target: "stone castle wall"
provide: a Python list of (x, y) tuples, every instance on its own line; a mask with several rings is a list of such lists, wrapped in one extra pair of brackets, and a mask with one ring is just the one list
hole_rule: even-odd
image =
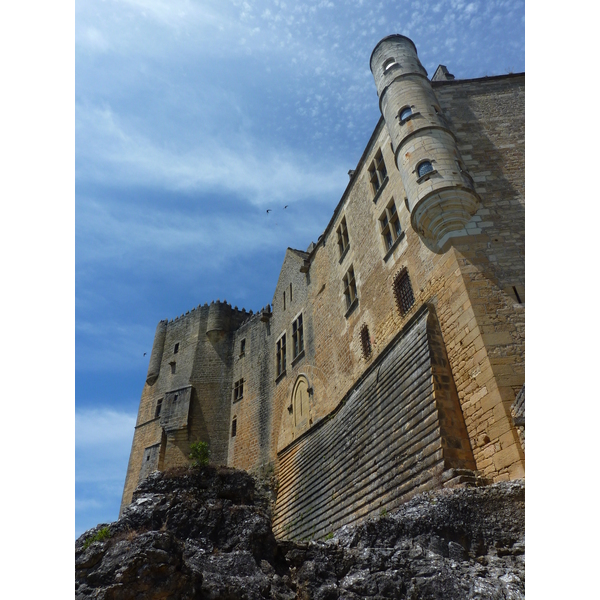
[[(342, 400), (354, 397), (353, 413), (369, 421), (380, 407), (390, 421), (360, 430), (369, 438), (357, 447), (381, 444), (381, 436), (412, 435), (420, 420), (403, 422), (400, 414), (418, 398), (408, 396), (398, 405), (392, 393), (381, 407), (363, 392), (366, 376), (393, 353), (398, 338), (425, 309), (435, 317), (436, 327), (429, 330), (427, 370), (415, 369), (408, 354), (396, 369), (414, 375), (423, 374), (431, 388), (423, 409), (437, 415), (428, 442), (438, 456), (430, 465), (416, 446), (406, 452), (425, 462), (412, 473), (399, 459), (393, 465), (374, 452), (363, 456), (388, 466), (396, 481), (406, 479), (405, 492), (440, 481), (436, 469), (469, 468), (494, 481), (524, 477), (524, 452), (509, 410), (524, 382), (524, 75), (432, 82), (433, 90), (480, 204), (463, 229), (452, 230), (438, 246), (412, 229), (408, 202), (384, 118), (380, 120), (326, 229), (310, 252), (287, 250), (270, 309), (252, 315), (221, 303), (199, 308), (157, 329), (161, 360), (157, 378), (144, 386), (122, 503), (126, 506), (137, 484), (151, 470), (186, 463), (190, 442), (201, 439), (210, 443), (213, 462), (257, 472), (273, 469), (280, 479), (276, 526), (281, 535), (305, 536), (307, 525), (297, 525), (298, 512), (293, 507), (297, 491), (329, 486), (352, 507), (361, 501), (352, 491), (339, 489), (336, 472), (342, 469), (355, 490), (374, 490), (361, 509), (336, 508), (335, 502), (316, 515), (309, 529), (325, 534), (330, 527), (394, 504), (402, 495), (377, 484), (384, 471), (338, 450), (345, 445)], [(393, 285), (406, 269), (414, 302), (403, 308)], [(391, 249), (383, 236), (382, 216), (399, 220)], [(386, 172), (377, 191), (372, 185), (373, 168), (383, 158)], [(277, 349), (286, 334), (286, 367), (278, 374)], [(296, 357), (293, 334), (301, 316), (303, 345)], [(349, 306), (345, 293), (352, 272), (357, 299)], [(153, 348), (148, 381), (155, 371), (159, 349)], [(154, 416), (160, 399), (169, 413)], [(457, 432), (448, 438), (445, 422)], [(348, 243), (338, 243), (345, 228)], [(317, 464), (300, 456), (319, 457)], [(325, 442), (327, 453), (315, 450)], [(338, 458), (328, 463), (327, 452)], [(241, 381), (244, 393), (235, 395)], [(320, 440), (327, 429), (329, 442)]]

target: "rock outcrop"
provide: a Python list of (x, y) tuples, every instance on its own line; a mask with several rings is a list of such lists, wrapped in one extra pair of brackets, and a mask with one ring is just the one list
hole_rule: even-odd
[[(207, 467), (168, 473), (154, 473), (139, 486), (119, 521), (103, 524), (83, 534), (76, 542), (76, 598), (113, 600), (162, 599), (334, 599), (387, 598), (410, 599), (524, 599), (524, 481), (504, 482), (484, 487), (446, 489), (417, 496), (392, 513), (335, 532), (325, 543), (276, 540), (271, 530), (270, 491), (245, 472), (224, 468)], [(102, 529), (107, 537), (102, 541), (92, 541)]]

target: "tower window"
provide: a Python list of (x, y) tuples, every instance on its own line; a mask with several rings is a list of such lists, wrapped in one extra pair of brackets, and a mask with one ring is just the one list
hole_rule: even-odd
[(283, 309), (285, 312), (286, 308), (286, 295), (284, 290), (283, 295)]
[(358, 300), (357, 295), (357, 291), (354, 272), (352, 265), (343, 279), (344, 293), (346, 300), (347, 309), (350, 309), (354, 303)]
[(387, 177), (387, 172), (384, 160), (380, 149), (375, 156), (369, 168), (369, 176), (374, 194), (376, 194), (382, 187)]
[(413, 114), (410, 106), (407, 106), (401, 110), (399, 114), (400, 122), (403, 123)]
[(278, 341), (277, 344), (277, 376), (278, 376), (284, 373), (286, 369), (286, 337), (285, 332)]
[(171, 374), (175, 374), (176, 372), (176, 362), (169, 362), (171, 369)]
[(155, 411), (155, 418), (159, 417), (160, 415), (162, 406), (163, 398), (160, 398), (157, 402), (156, 408)]
[(174, 347), (173, 353), (175, 354), (178, 353), (179, 349), (179, 343), (176, 343)]
[(396, 304), (401, 316), (404, 316), (414, 304), (415, 301), (411, 284), (408, 272), (406, 268), (404, 268), (394, 277), (393, 287)]
[(364, 358), (367, 359), (370, 357), (372, 350), (368, 327), (365, 323), (362, 327), (360, 331), (361, 344), (362, 348), (362, 353)]
[(242, 339), (240, 343), (240, 356), (242, 356), (245, 354), (246, 340), (244, 339)]
[(427, 160), (422, 162), (418, 165), (417, 169), (418, 177), (421, 177), (428, 173), (434, 171), (433, 166), (431, 162)]
[(341, 222), (337, 230), (338, 242), (339, 250), (340, 254), (340, 258), (343, 257), (346, 251), (349, 246), (349, 240), (347, 226), (345, 216)]
[(234, 383), (234, 397), (233, 401), (236, 402), (242, 399), (243, 397), (243, 388), (244, 380), (242, 377), (241, 379)]
[(290, 281), (289, 294), (289, 298), (290, 304), (293, 300), (292, 284)]
[(232, 421), (231, 434), (231, 438), (236, 437), (237, 431), (237, 420), (235, 416), (234, 419)]
[(394, 58), (388, 58), (383, 64), (383, 72), (386, 73), (396, 62)]
[(293, 349), (294, 359), (299, 356), (304, 349), (303, 342), (303, 317), (301, 313), (297, 318), (292, 324), (293, 334)]
[(379, 220), (381, 228), (381, 233), (383, 237), (386, 251), (391, 249), (394, 244), (401, 236), (402, 232), (399, 219), (394, 200), (392, 199), (386, 208)]

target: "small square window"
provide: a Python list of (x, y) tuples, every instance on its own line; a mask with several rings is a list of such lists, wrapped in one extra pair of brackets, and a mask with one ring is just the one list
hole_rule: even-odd
[(381, 149), (377, 153), (369, 168), (369, 176), (372, 188), (374, 194), (376, 194), (382, 186), (387, 176), (387, 172)]
[(346, 274), (343, 279), (344, 293), (346, 300), (347, 309), (349, 309), (357, 299), (357, 291), (353, 267), (351, 266)]
[(415, 300), (408, 272), (406, 268), (404, 268), (394, 277), (393, 287), (396, 304), (401, 316), (404, 316), (414, 304)]
[(344, 255), (349, 246), (349, 240), (347, 226), (345, 216), (341, 222), (337, 230), (338, 244), (339, 248), (340, 258)]
[(294, 359), (299, 356), (304, 349), (303, 332), (303, 317), (301, 313), (293, 322), (292, 326), (293, 334), (293, 353)]
[(243, 390), (244, 380), (242, 377), (241, 379), (234, 383), (234, 396), (233, 401), (236, 402), (242, 399), (243, 397)]

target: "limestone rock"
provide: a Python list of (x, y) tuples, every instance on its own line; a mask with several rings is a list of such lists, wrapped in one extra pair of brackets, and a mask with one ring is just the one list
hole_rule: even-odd
[[(89, 530), (76, 541), (76, 597), (112, 600), (157, 599), (335, 599), (385, 598), (412, 599), (524, 599), (524, 481), (513, 481), (477, 488), (446, 489), (417, 496), (397, 510), (357, 526), (343, 527), (324, 543), (305, 541), (277, 541), (271, 531), (270, 494), (246, 472), (223, 468), (205, 468), (152, 475), (137, 488), (133, 501), (118, 521)], [(103, 526), (110, 530), (110, 538), (86, 544)]]

